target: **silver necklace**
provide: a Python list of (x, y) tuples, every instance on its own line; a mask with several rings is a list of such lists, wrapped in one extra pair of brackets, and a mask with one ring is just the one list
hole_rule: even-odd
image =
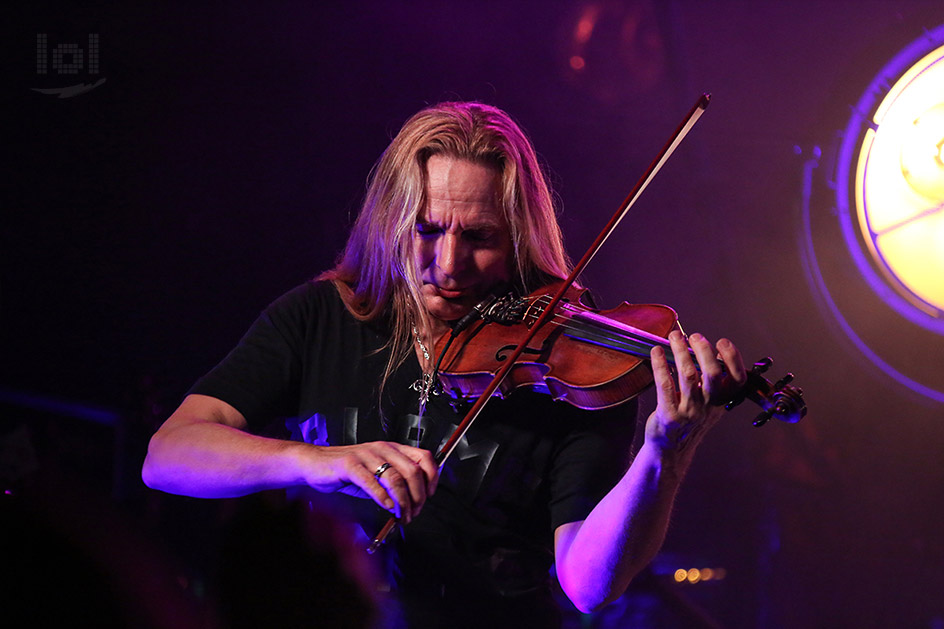
[[(425, 366), (420, 366), (423, 371), (422, 377), (410, 385), (410, 389), (419, 392), (419, 416), (425, 416), (425, 409), (429, 399), (430, 395), (439, 395), (440, 393), (436, 381), (435, 374), (427, 372)], [(411, 330), (423, 356), (427, 366), (431, 364), (431, 358), (429, 350), (420, 338), (418, 331), (414, 323)]]

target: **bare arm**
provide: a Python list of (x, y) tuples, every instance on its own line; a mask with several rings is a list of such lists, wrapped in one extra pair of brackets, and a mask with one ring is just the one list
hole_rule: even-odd
[(561, 525), (555, 532), (555, 553), (561, 586), (577, 607), (585, 612), (595, 610), (618, 598), (640, 570), (648, 564), (662, 545), (675, 497), (699, 442), (724, 413), (719, 404), (731, 389), (744, 383), (746, 374), (739, 352), (728, 340), (719, 341), (718, 348), (727, 368), (726, 376), (718, 366), (713, 348), (701, 335), (692, 335), (691, 346), (702, 369), (700, 376), (691, 359), (683, 335), (673, 331), (670, 338), (679, 376), (678, 392), (661, 347), (653, 349), (651, 357), (659, 404), (647, 421), (644, 442), (626, 474), (583, 521)]
[[(171, 493), (200, 497), (224, 497), (239, 496), (262, 490), (303, 485), (325, 492), (340, 490), (368, 497), (398, 517), (408, 521), (418, 514), (428, 496), (434, 492), (438, 477), (438, 470), (429, 451), (389, 442), (375, 442), (349, 446), (327, 447), (255, 436), (245, 432), (248, 423), (240, 412), (224, 401), (204, 395), (189, 395), (151, 439), (142, 472), (143, 481), (150, 487)], [(392, 466), (378, 479), (373, 472), (384, 462)]]

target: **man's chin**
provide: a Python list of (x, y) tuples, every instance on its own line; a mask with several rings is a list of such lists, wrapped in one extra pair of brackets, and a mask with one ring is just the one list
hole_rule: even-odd
[(461, 318), (471, 311), (474, 304), (469, 304), (464, 300), (450, 300), (439, 296), (426, 299), (426, 306), (429, 313), (435, 319), (445, 322), (455, 321)]

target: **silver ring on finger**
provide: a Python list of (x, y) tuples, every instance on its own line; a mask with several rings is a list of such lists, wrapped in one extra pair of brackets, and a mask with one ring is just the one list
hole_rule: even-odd
[(383, 462), (374, 472), (374, 476), (378, 479), (382, 476), (385, 471), (391, 467), (391, 464), (387, 462)]

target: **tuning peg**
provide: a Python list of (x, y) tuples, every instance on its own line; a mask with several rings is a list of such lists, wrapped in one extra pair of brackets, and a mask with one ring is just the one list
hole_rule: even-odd
[(793, 380), (795, 376), (791, 373), (788, 373), (785, 375), (773, 385), (773, 390), (778, 391)]
[(771, 365), (773, 361), (770, 357), (766, 357), (754, 363), (752, 370), (752, 372), (757, 374), (761, 374), (767, 371)]
[(768, 420), (773, 416), (774, 410), (773, 408), (762, 411), (755, 419), (752, 424), (755, 427), (760, 427), (767, 423)]

